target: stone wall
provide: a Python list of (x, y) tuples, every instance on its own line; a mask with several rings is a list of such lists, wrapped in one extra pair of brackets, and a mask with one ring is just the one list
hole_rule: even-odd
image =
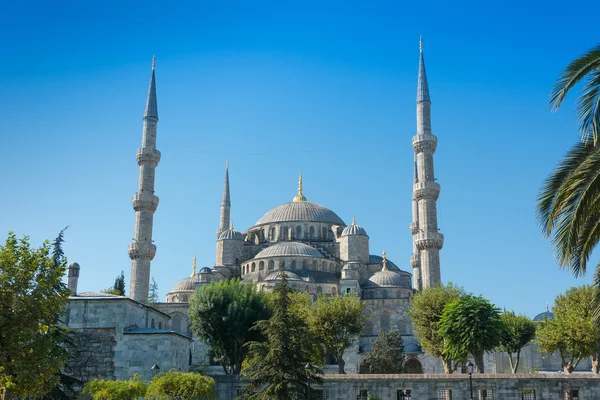
[(116, 342), (115, 331), (113, 328), (99, 329), (87, 329), (77, 330), (73, 332), (73, 343), (69, 350), (74, 355), (65, 368), (65, 371), (71, 376), (84, 382), (99, 377), (110, 379), (114, 379), (115, 373), (114, 359)]
[[(320, 399), (335, 400), (367, 400), (367, 395), (377, 395), (384, 400), (465, 400), (470, 398), (469, 378), (467, 374), (442, 375), (407, 375), (325, 375), (323, 385), (312, 385), (319, 391)], [(590, 374), (524, 374), (510, 375), (474, 374), (472, 381), (474, 399), (487, 397), (496, 400), (514, 400), (518, 399), (533, 400), (556, 400), (571, 399), (576, 394), (578, 400), (600, 399), (600, 376)], [(244, 384), (235, 377), (225, 376), (217, 376), (217, 398), (221, 400), (234, 399), (240, 395)], [(401, 393), (410, 394), (410, 397), (399, 397)], [(572, 396), (567, 398), (566, 393)]]

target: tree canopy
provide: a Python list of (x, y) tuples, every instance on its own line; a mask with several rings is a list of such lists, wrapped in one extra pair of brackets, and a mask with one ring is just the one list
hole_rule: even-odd
[(151, 304), (158, 303), (160, 299), (159, 298), (158, 292), (159, 288), (157, 283), (156, 282), (152, 276), (150, 287), (149, 286), (148, 303)]
[(167, 400), (172, 399), (189, 400), (214, 398), (216, 385), (213, 378), (201, 375), (197, 373), (187, 373), (175, 371), (170, 371), (156, 375), (148, 386), (145, 396), (146, 399)]
[(404, 354), (403, 340), (399, 332), (394, 330), (388, 332), (381, 331), (372, 346), (372, 349), (366, 355), (363, 363), (368, 369), (370, 373), (377, 374), (397, 374), (405, 372), (405, 362), (406, 358)]
[(271, 313), (266, 296), (262, 293), (257, 291), (253, 285), (247, 284), (238, 279), (217, 281), (209, 284), (196, 291), (189, 304), (189, 313), (192, 331), (204, 342), (211, 346), (211, 350), (223, 367), (226, 374), (239, 374), (242, 364), (248, 349), (243, 345), (249, 341), (258, 341), (263, 340), (260, 331), (250, 329), (258, 321), (268, 319)]
[(102, 290), (102, 292), (115, 295), (124, 296), (125, 296), (125, 280), (124, 273), (122, 270), (120, 274), (115, 279), (115, 281), (112, 287), (108, 288), (109, 289)]
[(446, 305), (440, 322), (439, 334), (444, 338), (444, 349), (443, 354), (455, 360), (465, 360), (468, 354), (472, 355), (478, 372), (484, 373), (483, 354), (493, 350), (498, 346), (503, 327), (500, 317), (499, 309), (481, 296), (466, 295)]
[(300, 398), (305, 397), (308, 389), (307, 382), (322, 383), (321, 372), (318, 367), (304, 368), (312, 356), (313, 338), (306, 319), (291, 311), (291, 289), (288, 284), (285, 272), (281, 266), (279, 273), (279, 282), (273, 292), (274, 300), (273, 316), (267, 320), (257, 321), (255, 329), (265, 337), (267, 341), (261, 342), (254, 341), (247, 344), (248, 354), (242, 370), (242, 375), (250, 381), (246, 388), (248, 400), (263, 400)]
[(548, 353), (559, 352), (564, 372), (571, 373), (577, 366), (582, 359), (592, 356), (597, 352), (600, 341), (600, 333), (594, 323), (592, 316), (592, 304), (599, 289), (585, 285), (584, 286), (571, 288), (565, 294), (561, 294), (556, 297), (553, 309), (554, 318), (541, 320), (538, 324), (537, 339), (541, 351)]
[(67, 330), (59, 325), (59, 318), (63, 313), (70, 291), (62, 281), (66, 268), (66, 261), (62, 249), (64, 229), (51, 246), (47, 240), (39, 249), (31, 247), (28, 236), (18, 239), (11, 231), (4, 245), (0, 247), (0, 386), (3, 400), (9, 400), (13, 395), (26, 396), (43, 396), (58, 384), (60, 370), (68, 360), (68, 354), (63, 344), (67, 339)]
[[(500, 339), (500, 349), (508, 354), (511, 368), (513, 374), (517, 373), (522, 348), (524, 347), (534, 339), (536, 331), (536, 326), (534, 321), (523, 315), (517, 315), (513, 312), (505, 311), (500, 316), (503, 326), (502, 333)], [(513, 360), (513, 355), (515, 356)]]
[(310, 326), (320, 342), (332, 351), (338, 363), (340, 375), (345, 373), (344, 367), (345, 363), (343, 359), (344, 351), (353, 344), (354, 344), (362, 331), (367, 318), (363, 313), (363, 307), (360, 299), (353, 295), (334, 295), (332, 296), (319, 296), (309, 316)]
[(87, 382), (84, 387), (83, 393), (91, 396), (93, 400), (135, 400), (145, 396), (147, 388), (146, 384), (142, 381), (140, 376), (136, 374), (130, 380), (107, 380), (97, 379)]
[(442, 358), (445, 373), (451, 373), (456, 369), (451, 366), (452, 358), (444, 354), (444, 341), (439, 332), (439, 325), (445, 306), (465, 295), (464, 289), (451, 283), (446, 286), (440, 285), (432, 287), (426, 288), (418, 292), (413, 296), (409, 313), (414, 326), (414, 332), (418, 339), (422, 349), (433, 356)]

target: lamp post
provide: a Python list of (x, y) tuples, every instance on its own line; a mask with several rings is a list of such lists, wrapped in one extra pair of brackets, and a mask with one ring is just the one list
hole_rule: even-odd
[(473, 400), (473, 390), (472, 379), (472, 375), (474, 368), (474, 367), (473, 363), (469, 361), (467, 365), (467, 371), (469, 375), (470, 391), (470, 400)]
[(311, 389), (310, 384), (310, 375), (309, 375), (311, 368), (312, 370), (312, 364), (311, 366), (310, 362), (305, 365), (305, 372), (306, 370), (308, 388), (307, 389), (307, 400), (310, 400), (310, 393)]
[(156, 364), (154, 364), (154, 366), (153, 364), (151, 368), (152, 372), (152, 375), (153, 377), (157, 375), (160, 371), (160, 367)]

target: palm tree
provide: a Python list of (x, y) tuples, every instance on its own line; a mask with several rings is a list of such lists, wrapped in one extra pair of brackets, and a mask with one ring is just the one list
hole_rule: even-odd
[[(576, 276), (581, 276), (586, 272), (587, 264), (592, 251), (600, 240), (600, 142), (600, 44), (567, 66), (555, 84), (550, 95), (550, 107), (554, 110), (560, 107), (567, 93), (583, 80), (585, 81), (582, 91), (577, 100), (577, 115), (580, 125), (581, 142), (574, 145), (543, 184), (538, 197), (537, 213), (544, 235), (551, 239), (560, 266), (569, 269)], [(594, 282), (600, 288), (600, 262), (596, 266)], [(600, 297), (597, 301), (596, 318), (600, 318)]]
[(549, 105), (553, 111), (557, 110), (562, 104), (568, 92), (576, 86), (580, 81), (585, 80), (585, 83), (580, 95), (577, 100), (577, 115), (580, 125), (580, 133), (583, 139), (592, 138), (595, 146), (600, 139), (600, 45), (597, 45), (582, 56), (576, 59), (567, 66), (556, 82), (550, 94), (550, 100)]

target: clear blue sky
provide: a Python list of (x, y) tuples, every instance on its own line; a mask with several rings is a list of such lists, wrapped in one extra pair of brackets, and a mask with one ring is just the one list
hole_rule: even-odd
[(126, 249), (133, 235), (134, 214), (130, 200), (137, 188), (135, 153), (141, 142), (142, 118), (152, 55), (156, 53), (159, 115), (158, 147), (163, 156), (156, 175), (156, 192), (161, 202), (155, 216), (154, 236), (158, 249), (151, 273), (160, 286), (161, 298), (180, 279), (190, 275), (193, 255), (197, 253), (199, 267), (213, 265), (225, 160), (230, 159), (232, 214), (237, 230), (245, 230), (270, 209), (293, 198), (299, 171), (303, 172), (307, 199), (331, 208), (348, 224), (354, 215), (370, 236), (371, 252), (379, 255), (384, 248), (395, 263), (409, 271), (412, 167), (419, 34), (423, 36), (432, 105), (433, 129), (440, 142), (435, 157), (437, 178), (442, 188), (439, 203), (440, 228), (446, 239), (441, 255), (443, 281), (455, 282), (503, 307), (533, 316), (570, 286), (591, 282), (591, 273), (579, 280), (558, 269), (547, 240), (542, 238), (535, 216), (536, 195), (543, 180), (577, 138), (572, 98), (557, 114), (547, 108), (548, 93), (556, 77), (567, 63), (598, 43), (597, 27), (589, 17), (600, 13), (596, 0), (571, 7), (563, 2), (347, 2), (135, 2), (22, 2), (5, 2), (0, 12), (0, 34), (3, 38), (0, 65), (0, 233), (28, 234), (36, 246), (69, 224), (65, 248), (69, 259), (81, 263), (80, 291), (108, 288), (122, 269), (128, 280), (131, 266)]

